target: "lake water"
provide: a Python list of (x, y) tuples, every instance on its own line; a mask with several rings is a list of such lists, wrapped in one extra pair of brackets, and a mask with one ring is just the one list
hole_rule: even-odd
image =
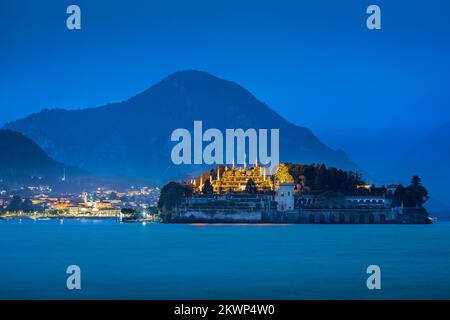
[[(0, 299), (238, 299), (450, 299), (450, 222), (438, 222), (432, 225), (275, 225), (269, 226), (247, 225), (181, 225), (118, 223), (112, 220), (67, 220), (61, 221), (0, 220)], [(381, 290), (368, 290), (366, 286), (366, 267), (373, 264), (381, 267)], [(66, 285), (66, 269), (68, 265), (78, 265), (81, 269), (81, 290), (67, 290)]]

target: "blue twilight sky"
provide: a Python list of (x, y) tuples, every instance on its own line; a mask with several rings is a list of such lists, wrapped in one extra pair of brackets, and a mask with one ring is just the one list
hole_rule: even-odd
[[(290, 121), (308, 127), (323, 141), (333, 147), (345, 149), (354, 160), (369, 168), (380, 150), (398, 150), (407, 146), (430, 130), (450, 119), (449, 99), (450, 95), (450, 2), (443, 0), (411, 1), (319, 0), (315, 1), (283, 0), (151, 0), (143, 1), (81, 0), (63, 1), (1, 0), (0, 5), (0, 125), (46, 107), (85, 108), (123, 100), (145, 89), (170, 73), (184, 69), (199, 69), (239, 83)], [(382, 12), (382, 31), (369, 31), (366, 27), (366, 7), (371, 4), (380, 5)], [(66, 9), (69, 4), (80, 5), (82, 13), (82, 31), (69, 31), (66, 27)]]

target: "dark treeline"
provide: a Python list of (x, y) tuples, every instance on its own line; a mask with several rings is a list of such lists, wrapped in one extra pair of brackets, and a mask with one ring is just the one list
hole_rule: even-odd
[(192, 190), (190, 186), (183, 185), (172, 181), (165, 185), (161, 190), (160, 197), (158, 203), (158, 209), (165, 211), (171, 210), (171, 209), (175, 208), (181, 204), (186, 197), (190, 197), (192, 194)]
[(5, 209), (1, 209), (1, 206), (0, 209), (0, 213), (3, 212), (25, 212), (27, 213), (43, 209), (39, 206), (35, 205), (34, 206), (31, 200), (29, 198), (23, 199), (19, 196), (18, 195), (14, 195), (8, 205)]
[(411, 183), (408, 187), (404, 187), (400, 184), (397, 188), (394, 194), (393, 199), (393, 206), (418, 207), (423, 207), (423, 205), (429, 198), (427, 189), (423, 186), (421, 182), (421, 178), (416, 175), (412, 177)]
[[(369, 189), (363, 188), (357, 188), (357, 186), (366, 184), (360, 174), (331, 167), (327, 168), (324, 164), (318, 165), (314, 164), (310, 165), (292, 164), (286, 164), (289, 172), (296, 185), (296, 189), (303, 192), (322, 193), (349, 195), (384, 195), (388, 197), (386, 188), (383, 186), (379, 187), (372, 185)], [(429, 198), (427, 189), (422, 185), (420, 177), (415, 175), (412, 178), (410, 185), (406, 187), (400, 184), (392, 197), (393, 202), (393, 206), (418, 207), (423, 207), (423, 205)]]
[(360, 174), (335, 168), (328, 168), (323, 164), (318, 165), (314, 164), (310, 165), (294, 164), (286, 164), (289, 172), (298, 188), (299, 186), (302, 191), (330, 191), (338, 193), (349, 194), (354, 193), (357, 185), (364, 184)]

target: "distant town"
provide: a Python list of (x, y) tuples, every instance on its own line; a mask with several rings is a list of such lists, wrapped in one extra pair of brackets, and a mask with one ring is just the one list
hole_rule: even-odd
[(123, 191), (102, 188), (98, 188), (92, 192), (72, 193), (67, 193), (61, 194), (46, 185), (39, 185), (37, 186), (24, 186), (18, 189), (0, 189), (0, 213), (2, 217), (25, 217), (38, 218), (61, 217), (118, 217), (124, 214), (129, 216), (136, 213), (154, 214), (158, 213), (156, 208), (159, 197), (160, 191), (159, 187), (136, 187), (132, 186)]

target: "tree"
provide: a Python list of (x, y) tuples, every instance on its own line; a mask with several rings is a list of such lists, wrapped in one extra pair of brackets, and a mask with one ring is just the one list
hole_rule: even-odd
[(288, 167), (289, 174), (293, 177), (295, 185), (296, 184), (300, 184), (304, 181), (301, 180), (304, 179), (304, 165), (300, 164), (289, 164)]
[(109, 195), (110, 200), (117, 200), (118, 198), (117, 193), (113, 191), (113, 193), (112, 191)]
[(22, 204), (22, 207), (21, 207), (23, 211), (28, 213), (29, 212), (35, 211), (34, 210), (34, 206), (32, 202), (29, 198), (28, 198), (24, 200)]
[(256, 194), (258, 189), (253, 179), (248, 179), (247, 184), (246, 182), (245, 192), (249, 194)]
[(332, 191), (337, 192), (341, 184), (340, 183), (340, 177), (341, 173), (338, 169), (334, 168), (329, 168), (328, 170), (328, 174), (326, 175), (327, 181), (328, 190)]
[(22, 200), (20, 196), (16, 195), (14, 195), (12, 199), (7, 208), (7, 211), (12, 212), (17, 212), (21, 210), (22, 204)]
[(411, 185), (406, 188), (404, 194), (404, 202), (405, 206), (410, 207), (422, 207), (423, 205), (428, 199), (429, 198), (427, 189), (423, 186), (422, 186), (420, 177), (415, 175), (416, 176), (413, 176), (411, 181)]
[(202, 189), (202, 193), (206, 195), (214, 194), (213, 193), (213, 188), (209, 179), (207, 179), (204, 184)]
[(398, 185), (394, 193), (392, 205), (396, 207), (400, 206), (403, 204), (404, 204), (405, 193), (405, 189), (402, 184)]
[(278, 166), (275, 176), (275, 178), (276, 182), (283, 183), (293, 183), (294, 181), (292, 175), (290, 175), (288, 166), (286, 164), (282, 163)]
[(314, 181), (314, 189), (317, 190), (323, 190), (327, 189), (327, 170), (325, 165), (323, 163), (318, 169), (318, 171)]
[[(288, 168), (288, 172), (293, 178), (296, 184), (300, 184), (307, 189), (315, 191), (332, 191), (347, 194), (353, 194), (357, 185), (364, 184), (364, 182), (359, 174), (350, 171), (346, 171), (332, 167), (328, 168), (323, 164), (319, 165), (315, 164), (308, 165), (290, 164), (285, 164)], [(281, 167), (279, 176), (285, 170)], [(364, 191), (358, 190), (359, 193)]]
[(174, 208), (179, 206), (186, 197), (190, 195), (190, 191), (185, 187), (178, 183), (172, 181), (165, 185), (161, 190), (160, 197), (158, 203), (158, 208), (164, 211), (168, 211)]
[(416, 186), (420, 186), (421, 184), (421, 178), (419, 176), (415, 175), (414, 175), (411, 180), (411, 185)]
[(306, 165), (304, 168), (303, 175), (305, 179), (305, 186), (311, 188), (313, 188), (313, 185), (315, 178), (316, 173), (315, 172), (314, 166), (310, 165)]
[(122, 214), (129, 214), (129, 215), (137, 213), (136, 212), (136, 210), (132, 208), (122, 208), (121, 211)]

